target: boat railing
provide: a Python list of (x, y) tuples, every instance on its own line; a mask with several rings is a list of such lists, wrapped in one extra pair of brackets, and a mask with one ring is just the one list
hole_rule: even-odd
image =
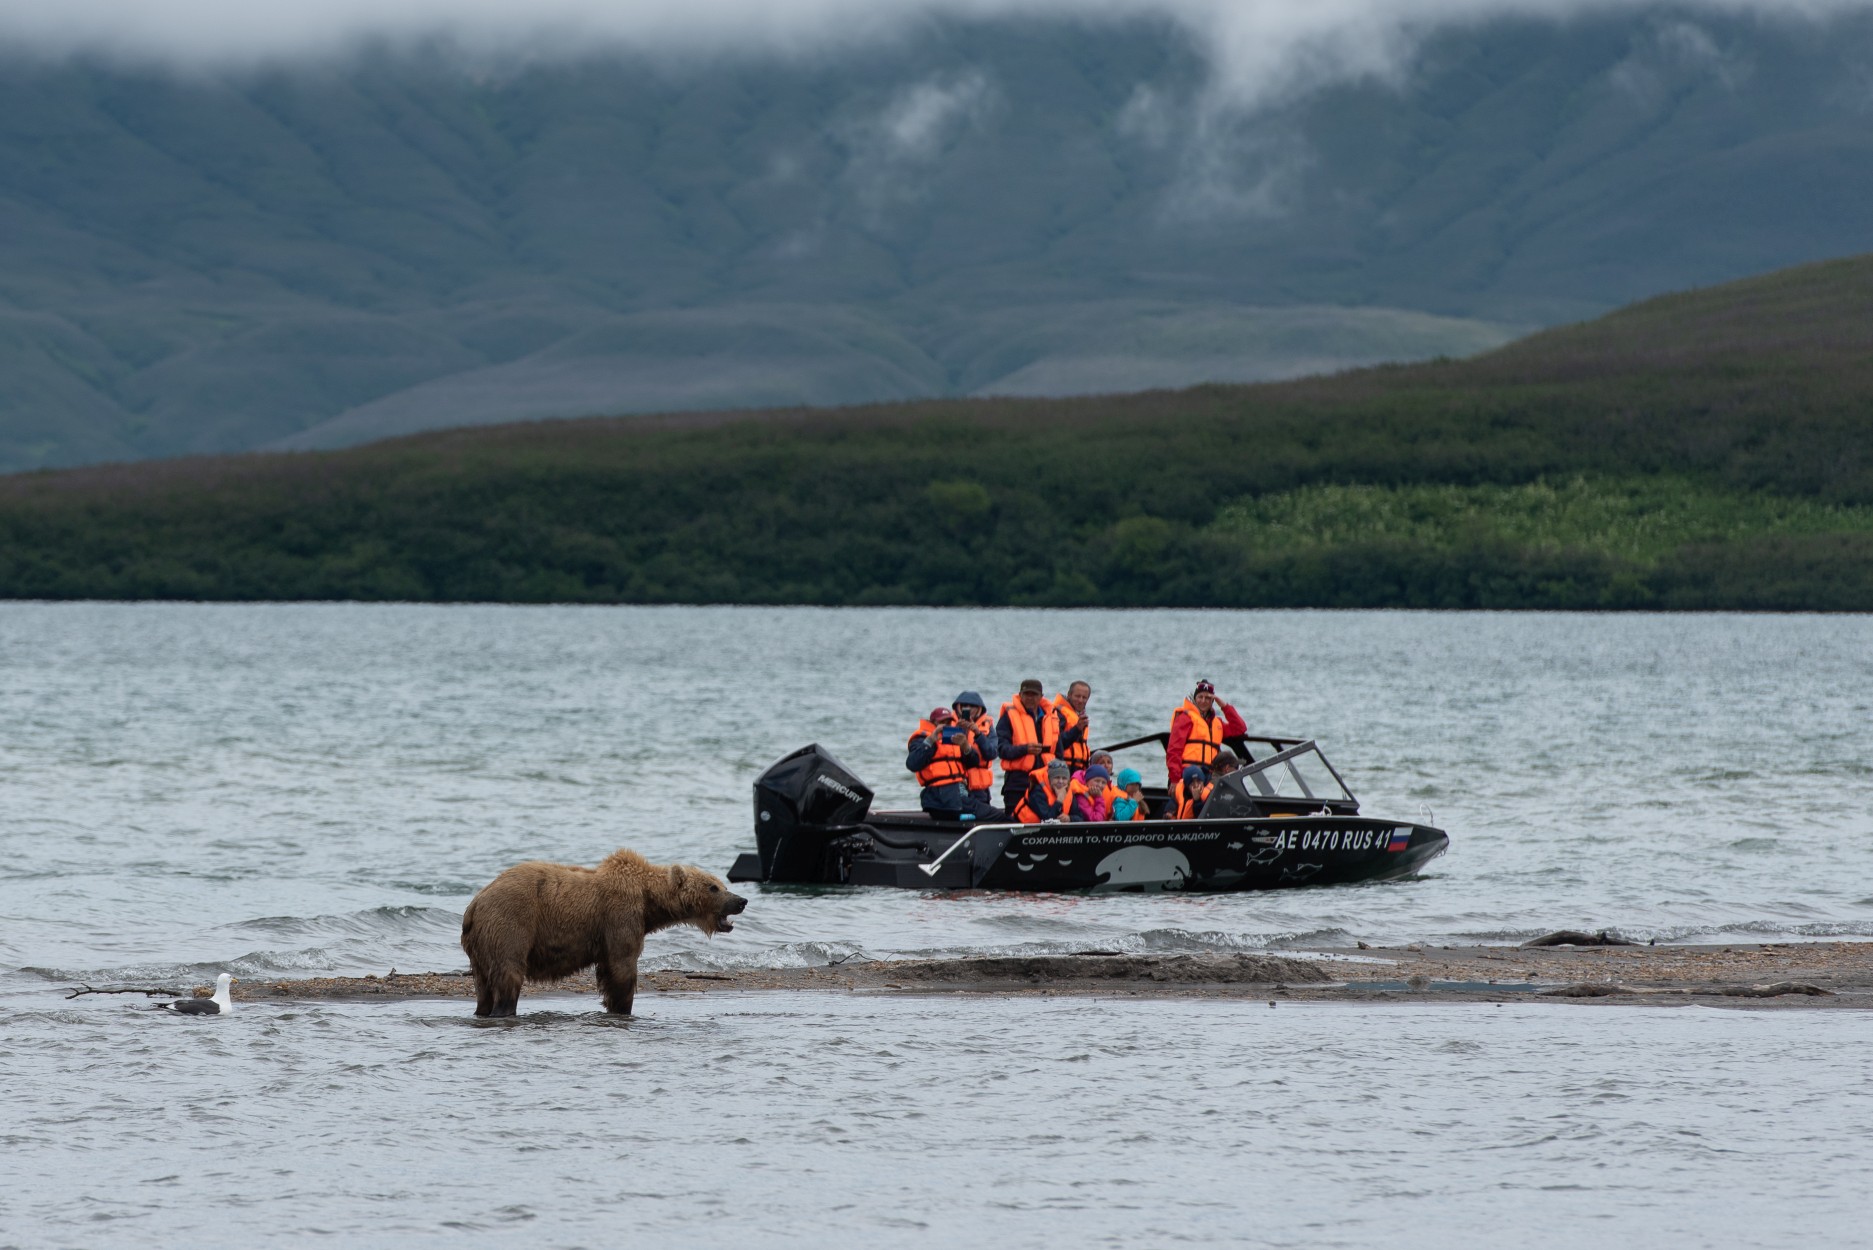
[[(1310, 740), (1300, 738), (1250, 734), (1230, 736), (1223, 741), (1246, 762), (1260, 762), (1271, 754), (1278, 754), (1304, 744)], [(1168, 747), (1170, 735), (1168, 729), (1094, 749), (1115, 753), (1119, 751), (1154, 743), (1161, 747)], [(1248, 749), (1251, 743), (1272, 749), (1258, 757)]]
[(990, 824), (971, 824), (954, 843), (937, 856), (931, 863), (917, 865), (925, 874), (933, 877), (944, 861), (960, 847), (969, 841), (974, 833), (986, 830), (1021, 829), (1022, 825), (1018, 823), (994, 823)]

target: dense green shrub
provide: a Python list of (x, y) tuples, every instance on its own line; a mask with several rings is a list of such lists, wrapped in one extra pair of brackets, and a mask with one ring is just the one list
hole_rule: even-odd
[(959, 401), (763, 416), (677, 429), (629, 420), (558, 422), (443, 432), (341, 452), (172, 461), (0, 478), (0, 595), (11, 597), (492, 600), (505, 601), (1873, 609), (1873, 262), (1856, 260), (1651, 303), (1589, 325), (1547, 333), (1474, 361), (1369, 370), (1336, 378), (1066, 401)]

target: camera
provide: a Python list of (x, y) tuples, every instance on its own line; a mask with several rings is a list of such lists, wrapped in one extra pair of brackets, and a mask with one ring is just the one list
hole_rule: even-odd
[(944, 724), (940, 729), (940, 741), (945, 744), (962, 742), (966, 739), (968, 732), (965, 728), (950, 724)]

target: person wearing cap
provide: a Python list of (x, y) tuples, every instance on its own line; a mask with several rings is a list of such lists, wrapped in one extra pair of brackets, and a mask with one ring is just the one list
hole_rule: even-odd
[(921, 787), (920, 802), (924, 812), (941, 819), (992, 819), (996, 817), (984, 814), (969, 794), (966, 779), (970, 766), (982, 764), (969, 729), (957, 724), (954, 712), (948, 707), (937, 707), (919, 723), (918, 730), (909, 738), (906, 769), (915, 773)]
[(1056, 723), (1051, 714), (1052, 709), (1043, 696), (1043, 686), (1039, 679), (1031, 678), (1022, 681), (1016, 696), (1002, 705), (995, 727), (997, 750), (1003, 772), (1002, 798), (1011, 815), (1016, 804), (1026, 793), (1034, 777), (1044, 771), (1053, 754), (1051, 741)]
[(1214, 789), (1208, 771), (1200, 765), (1192, 764), (1185, 767), (1181, 779), (1171, 787), (1171, 814), (1173, 819), (1182, 820), (1196, 819)]
[(1070, 819), (1077, 822), (1103, 822), (1111, 819), (1111, 774), (1105, 767), (1092, 763), (1072, 781), (1070, 787), (1073, 797)]
[(993, 804), (991, 794), (994, 784), (994, 762), (998, 757), (995, 723), (986, 715), (986, 706), (980, 694), (966, 689), (958, 695), (951, 706), (959, 723), (970, 730), (979, 762), (966, 770), (965, 783), (972, 798), (993, 814), (982, 819), (1003, 819), (1005, 813)]
[(1092, 690), (1089, 683), (1079, 679), (1070, 684), (1065, 694), (1057, 695), (1052, 703), (1054, 750), (1056, 756), (1069, 762), (1076, 771), (1085, 768), (1090, 761), (1089, 722), (1086, 709)]
[(1022, 823), (1032, 824), (1065, 819), (1072, 801), (1070, 765), (1055, 759), (1042, 769), (1030, 770), (1030, 784), (1011, 807), (1010, 816)]
[(1116, 778), (1117, 793), (1112, 800), (1110, 818), (1117, 821), (1141, 821), (1148, 818), (1148, 807), (1142, 792), (1142, 778), (1136, 769), (1126, 768), (1118, 772)]
[(1247, 734), (1247, 725), (1233, 706), (1216, 698), (1214, 686), (1208, 680), (1200, 680), (1189, 698), (1173, 713), (1166, 755), (1168, 785), (1177, 785), (1188, 765), (1196, 764), (1208, 772), (1227, 739)]

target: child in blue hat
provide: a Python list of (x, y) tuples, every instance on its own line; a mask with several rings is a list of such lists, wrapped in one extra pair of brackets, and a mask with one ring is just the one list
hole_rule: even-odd
[(1144, 820), (1148, 815), (1145, 799), (1142, 795), (1142, 777), (1136, 769), (1126, 768), (1119, 771), (1116, 781), (1119, 792), (1114, 798), (1111, 805), (1111, 819), (1119, 821)]

